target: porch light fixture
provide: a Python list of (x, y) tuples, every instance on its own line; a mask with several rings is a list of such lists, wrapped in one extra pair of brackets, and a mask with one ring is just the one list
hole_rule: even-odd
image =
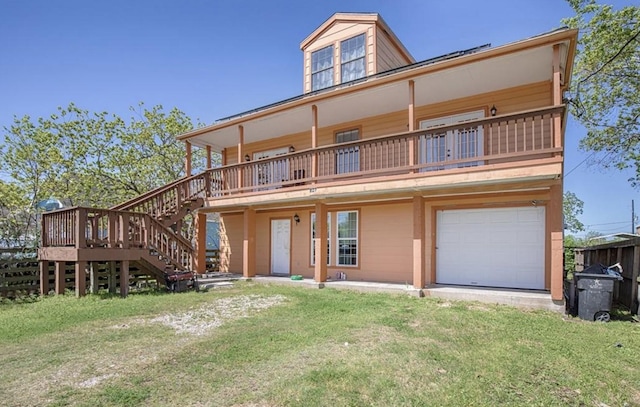
[(497, 112), (497, 108), (493, 105), (490, 110), (491, 117), (492, 116), (496, 116)]
[(244, 157), (245, 161), (248, 161), (246, 162), (250, 161), (250, 157), (247, 153)]
[(295, 150), (294, 146), (290, 146), (289, 149), (289, 153), (294, 153), (295, 151)]
[(298, 214), (296, 214), (298, 213), (294, 214), (293, 220), (294, 220), (297, 225), (300, 221), (300, 218)]

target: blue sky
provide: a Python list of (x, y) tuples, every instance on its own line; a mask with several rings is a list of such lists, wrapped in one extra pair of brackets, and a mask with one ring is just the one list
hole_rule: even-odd
[[(573, 13), (565, 0), (486, 0), (482, 1), (374, 0), (269, 1), (259, 0), (102, 0), (0, 0), (0, 128), (10, 125), (14, 115), (48, 116), (71, 102), (91, 111), (107, 111), (129, 118), (129, 107), (143, 101), (148, 107), (160, 103), (166, 108), (177, 107), (193, 118), (209, 124), (216, 119), (300, 94), (302, 90), (302, 55), (299, 43), (336, 11), (378, 11), (416, 59), (421, 60), (487, 43), (496, 46), (526, 38), (559, 27), (561, 19)], [(626, 181), (632, 174), (613, 170), (605, 172), (584, 163), (565, 178), (565, 187), (585, 202), (582, 220), (590, 229), (610, 233), (631, 230), (631, 200), (635, 199), (640, 213), (640, 195)], [(567, 126), (565, 170), (570, 171), (589, 155), (576, 147), (586, 131), (571, 118)], [(636, 3), (622, 0), (608, 2), (618, 7)]]

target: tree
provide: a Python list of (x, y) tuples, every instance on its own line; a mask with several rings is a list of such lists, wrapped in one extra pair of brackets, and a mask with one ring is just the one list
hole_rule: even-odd
[[(108, 207), (168, 183), (184, 176), (185, 144), (176, 140), (176, 136), (193, 129), (193, 123), (184, 113), (175, 108), (166, 113), (160, 105), (147, 110), (143, 104), (131, 109), (134, 114), (127, 123), (120, 117), (103, 112), (93, 113), (71, 104), (66, 108), (59, 108), (57, 113), (33, 122), (29, 116), (14, 119), (13, 125), (5, 129), (6, 145), (0, 156), (14, 182), (27, 192), (32, 204), (51, 197), (59, 198), (71, 205), (82, 205)], [(203, 152), (196, 149), (194, 164), (195, 171), (203, 168)]]
[(640, 6), (628, 6), (618, 10), (608, 5), (596, 4), (594, 0), (568, 0), (577, 15), (562, 21), (569, 26), (581, 29), (573, 77), (573, 89), (570, 100), (572, 113), (587, 129), (587, 136), (581, 140), (580, 147), (599, 157), (598, 164), (605, 168), (613, 167), (618, 169), (635, 168), (635, 176), (629, 179), (634, 187), (640, 186)]
[[(15, 117), (11, 126), (4, 129), (5, 146), (0, 146), (0, 170), (10, 176), (10, 180), (0, 184), (0, 197), (10, 197), (0, 203), (3, 219), (0, 223), (0, 244), (15, 244), (17, 236), (30, 236), (35, 239), (37, 213), (35, 204), (49, 198), (57, 198), (69, 205), (80, 205), (106, 208), (178, 179), (184, 175), (185, 145), (175, 137), (193, 129), (194, 124), (185, 114), (176, 108), (166, 112), (161, 105), (148, 109), (142, 103), (131, 109), (133, 116), (127, 121), (106, 112), (92, 113), (71, 104), (48, 117), (32, 120), (29, 116)], [(194, 150), (194, 172), (204, 168), (204, 151)]]
[(575, 233), (584, 230), (584, 226), (578, 218), (583, 212), (584, 203), (572, 192), (568, 191), (564, 193), (563, 200), (563, 207), (564, 227), (565, 229)]

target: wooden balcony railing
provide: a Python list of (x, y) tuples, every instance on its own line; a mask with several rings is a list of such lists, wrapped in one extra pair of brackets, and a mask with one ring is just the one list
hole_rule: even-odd
[(193, 260), (193, 246), (180, 235), (174, 233), (160, 222), (145, 213), (126, 211), (77, 207), (73, 207), (52, 212), (42, 213), (42, 247), (73, 247), (77, 249), (91, 248), (96, 249), (104, 248), (117, 249), (144, 248), (157, 252), (158, 256), (165, 260), (180, 270), (188, 270), (192, 268)]
[[(564, 106), (556, 106), (513, 114), (479, 119), (462, 123), (332, 145), (259, 160), (211, 169), (206, 172), (207, 197), (218, 197), (242, 193), (266, 191), (286, 187), (356, 178), (361, 179), (385, 175), (424, 173), (485, 165), (520, 161), (551, 156), (562, 153), (562, 146), (554, 145), (553, 119), (564, 112)], [(315, 175), (312, 169), (315, 155), (316, 164)]]

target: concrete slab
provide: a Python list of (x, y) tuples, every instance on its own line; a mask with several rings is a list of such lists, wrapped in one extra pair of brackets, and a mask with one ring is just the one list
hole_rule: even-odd
[(528, 309), (544, 309), (559, 312), (565, 312), (564, 302), (556, 303), (551, 299), (551, 294), (546, 291), (525, 290), (490, 288), (437, 285), (428, 287), (424, 290), (425, 296), (430, 296), (449, 300), (476, 301), (487, 303), (508, 305)]
[(253, 281), (259, 283), (268, 283), (294, 285), (309, 288), (321, 288), (326, 287), (367, 292), (381, 292), (416, 296), (419, 297), (428, 296), (456, 301), (475, 301), (494, 304), (503, 304), (525, 309), (541, 309), (564, 313), (564, 302), (556, 303), (552, 300), (549, 291), (525, 290), (475, 287), (434, 285), (421, 290), (405, 284), (358, 281), (341, 280), (329, 281), (322, 283), (318, 283), (311, 279), (293, 280), (287, 277), (265, 276), (256, 276)]

